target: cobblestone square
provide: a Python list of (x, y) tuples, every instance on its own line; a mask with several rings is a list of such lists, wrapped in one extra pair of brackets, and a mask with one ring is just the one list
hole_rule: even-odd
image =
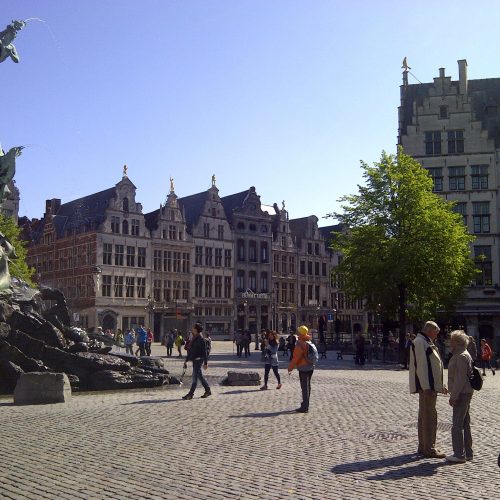
[[(199, 386), (193, 401), (182, 401), (191, 379), (189, 368), (182, 387), (107, 393), (78, 394), (67, 404), (32, 406), (13, 406), (11, 397), (0, 399), (1, 442), (0, 497), (16, 499), (124, 499), (186, 499), (247, 498), (272, 499), (435, 498), (498, 498), (500, 493), (500, 470), (497, 465), (500, 422), (499, 411), (500, 377), (487, 376), (482, 390), (474, 395), (471, 412), (475, 456), (474, 461), (463, 465), (446, 465), (443, 460), (416, 458), (416, 442), (417, 398), (408, 393), (408, 373), (390, 365), (371, 364), (356, 370), (351, 359), (337, 361), (331, 351), (327, 360), (321, 360), (313, 376), (311, 405), (309, 414), (294, 414), (300, 402), (300, 388), (296, 371), (289, 377), (286, 373), (287, 358), (279, 357), (283, 388), (275, 391), (274, 374), (270, 373), (270, 391), (260, 391), (258, 387), (223, 387), (218, 384), (229, 369), (264, 369), (255, 350), (248, 360), (235, 358), (231, 343), (215, 342), (207, 373), (213, 394), (209, 399), (199, 399), (203, 391)], [(447, 397), (438, 397), (438, 446), (447, 453), (451, 452), (451, 411)], [(183, 360), (174, 357), (167, 361), (173, 374), (181, 374)], [(157, 344), (152, 354), (165, 355), (164, 349)]]

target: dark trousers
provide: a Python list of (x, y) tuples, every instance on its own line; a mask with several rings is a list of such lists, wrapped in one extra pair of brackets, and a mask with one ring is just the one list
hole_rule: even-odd
[(357, 350), (355, 356), (355, 364), (362, 365), (364, 365), (365, 361), (364, 352), (364, 350)]
[(250, 345), (249, 343), (245, 343), (244, 348), (244, 352), (245, 358), (249, 356), (250, 356)]
[(193, 364), (192, 383), (189, 393), (194, 395), (197, 385), (198, 379), (199, 379), (206, 392), (210, 392), (210, 387), (207, 382), (202, 373), (202, 369), (203, 359), (202, 358), (193, 360)]
[(278, 366), (273, 366), (269, 364), (265, 364), (264, 383), (267, 386), (269, 375), (271, 368), (272, 368), (274, 374), (277, 380), (278, 384), (280, 384), (280, 376), (278, 370)]
[(146, 342), (140, 342), (142, 343), (138, 343), (139, 350), (140, 352), (140, 356), (145, 356), (146, 354)]
[(309, 371), (299, 371), (299, 376), (302, 394), (302, 401), (301, 408), (307, 410), (308, 410), (311, 390), (311, 380), (314, 369)]
[(131, 344), (126, 344), (125, 346), (126, 350), (126, 354), (134, 355), (133, 350), (133, 345)]
[(167, 356), (169, 357), (173, 356), (172, 355), (173, 346), (166, 345), (168, 346), (166, 346), (167, 352)]
[(237, 343), (236, 346), (237, 352), (237, 356), (240, 357), (241, 357), (242, 352), (243, 348), (243, 346), (242, 345)]
[(146, 342), (145, 349), (147, 356), (151, 356), (151, 342)]

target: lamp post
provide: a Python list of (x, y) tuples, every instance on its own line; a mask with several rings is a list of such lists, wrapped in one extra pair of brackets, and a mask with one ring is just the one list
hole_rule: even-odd
[(149, 295), (148, 294), (147, 300), (147, 304), (145, 308), (148, 312), (148, 314), (149, 328), (151, 328), (154, 332), (153, 325), (153, 316), (155, 308), (155, 302), (153, 298)]

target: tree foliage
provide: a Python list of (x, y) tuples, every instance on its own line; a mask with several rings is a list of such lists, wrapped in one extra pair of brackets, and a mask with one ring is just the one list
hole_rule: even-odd
[(14, 219), (0, 214), (0, 232), (4, 234), (13, 246), (14, 246), (17, 258), (10, 257), (9, 264), (9, 269), (11, 276), (26, 282), (31, 286), (35, 286), (34, 285), (31, 279), (35, 269), (29, 267), (26, 260), (27, 254), (26, 243), (20, 237), (21, 230)]
[[(476, 272), (471, 257), (470, 244), (474, 239), (468, 233), (460, 215), (452, 211), (453, 203), (445, 200), (432, 192), (432, 180), (424, 168), (415, 160), (399, 149), (396, 156), (382, 153), (381, 160), (372, 166), (362, 162), (363, 176), (366, 182), (366, 186), (358, 186), (359, 194), (343, 196), (340, 200), (343, 212), (329, 215), (337, 219), (347, 229), (335, 239), (334, 247), (343, 254), (343, 259), (337, 270), (342, 277), (346, 292), (357, 298), (365, 298), (371, 310), (379, 309), (392, 316), (399, 315), (400, 325), (405, 325), (407, 316), (415, 322), (434, 317), (437, 311), (450, 309), (463, 294), (465, 289)], [(404, 328), (400, 328), (400, 341), (404, 336)]]

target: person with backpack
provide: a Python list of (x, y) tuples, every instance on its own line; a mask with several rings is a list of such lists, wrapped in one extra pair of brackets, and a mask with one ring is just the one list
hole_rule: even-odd
[(125, 335), (124, 342), (126, 350), (126, 354), (134, 355), (133, 348), (134, 342), (135, 344), (135, 335), (132, 329), (130, 327)]
[(298, 413), (308, 413), (311, 389), (311, 380), (314, 370), (315, 365), (318, 359), (318, 353), (316, 347), (312, 343), (307, 326), (302, 325), (297, 328), (298, 339), (293, 352), (293, 356), (289, 364), (288, 369), (289, 374), (296, 368), (298, 369), (302, 395), (302, 401), (301, 406), (295, 411)]
[(181, 333), (182, 332), (177, 332), (177, 335), (174, 343), (178, 351), (178, 356), (182, 358), (182, 350), (181, 352), (182, 347), (185, 343), (184, 339)]
[(189, 392), (181, 399), (188, 400), (192, 399), (197, 386), (198, 378), (206, 391), (201, 397), (206, 398), (211, 395), (211, 390), (209, 385), (202, 373), (202, 366), (206, 371), (207, 367), (207, 346), (203, 334), (203, 327), (201, 323), (197, 322), (192, 326), (192, 338), (189, 344), (187, 356), (184, 365), (184, 369), (186, 369), (188, 361), (192, 361), (193, 365), (192, 380), (192, 384)]
[(147, 332), (144, 328), (144, 326), (142, 325), (137, 329), (136, 340), (136, 341), (139, 351), (141, 357), (146, 355)]
[(481, 353), (482, 371), (482, 375), (486, 377), (486, 366), (492, 370), (492, 374), (495, 375), (495, 368), (492, 367), (491, 362), (492, 354), (492, 349), (486, 341), (486, 339), (481, 339)]
[(456, 330), (450, 333), (450, 345), (452, 353), (448, 367), (448, 380), (449, 402), (453, 409), (453, 416), (451, 433), (452, 437), (453, 455), (447, 456), (446, 461), (450, 463), (464, 463), (473, 459), (472, 441), (470, 423), (470, 403), (474, 391), (471, 385), (470, 378), (472, 373), (473, 361), (467, 349), (467, 345), (469, 341), (467, 334), (461, 330)]
[(270, 370), (272, 369), (278, 383), (276, 389), (281, 389), (282, 386), (278, 369), (279, 362), (278, 360), (279, 336), (278, 332), (267, 330), (266, 335), (266, 339), (264, 342), (264, 352), (265, 354), (264, 359), (265, 365), (264, 380), (264, 384), (259, 390), (268, 390), (268, 381)]
[(164, 340), (167, 352), (167, 357), (171, 357), (175, 338), (174, 333), (175, 332), (169, 331), (166, 336)]

